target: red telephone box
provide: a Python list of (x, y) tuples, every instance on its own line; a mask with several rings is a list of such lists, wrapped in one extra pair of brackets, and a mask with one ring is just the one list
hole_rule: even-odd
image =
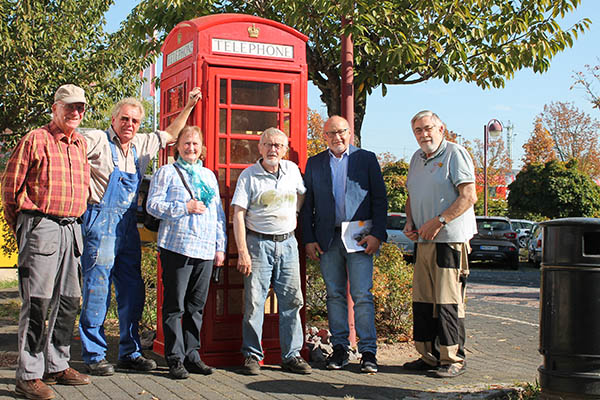
[[(161, 109), (160, 126), (163, 130), (184, 106), (189, 91), (196, 86), (201, 86), (203, 97), (187, 122), (201, 127), (207, 152), (204, 165), (215, 172), (219, 182), (220, 193), (228, 223), (228, 251), (219, 283), (212, 282), (204, 314), (201, 355), (209, 365), (222, 366), (240, 365), (243, 359), (241, 354), (243, 305), (243, 276), (236, 270), (237, 252), (232, 227), (232, 210), (230, 204), (240, 172), (259, 158), (258, 141), (261, 133), (268, 127), (277, 127), (288, 135), (290, 149), (288, 158), (304, 168), (306, 162), (307, 102), (307, 68), (305, 52), (307, 37), (292, 28), (270, 20), (243, 14), (222, 14), (202, 17), (179, 23), (168, 35), (163, 46), (163, 68), (161, 78)], [(265, 317), (263, 329), (263, 345), (266, 363), (279, 363), (280, 357), (276, 296), (271, 292), (265, 306)], [(159, 265), (157, 336), (154, 345), (154, 352), (164, 354), (162, 322), (162, 285)], [(161, 154), (161, 164), (172, 162), (172, 147)], [(305, 294), (305, 262), (301, 259), (302, 290)], [(303, 308), (301, 315), (304, 325), (305, 317)]]

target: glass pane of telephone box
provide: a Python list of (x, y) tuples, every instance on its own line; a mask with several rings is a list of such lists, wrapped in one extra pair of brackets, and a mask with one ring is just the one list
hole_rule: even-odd
[(227, 146), (226, 145), (227, 140), (222, 138), (223, 139), (219, 139), (219, 163), (224, 164), (226, 163)]
[(291, 106), (290, 102), (291, 96), (291, 85), (289, 84), (284, 84), (283, 104), (283, 107), (286, 108), (290, 108)]
[(184, 107), (185, 97), (185, 81), (179, 85), (167, 90), (167, 103), (166, 112), (168, 113), (176, 111)]
[(219, 133), (224, 134), (226, 134), (227, 124), (227, 110), (225, 109), (219, 109)]
[(259, 135), (266, 129), (270, 127), (278, 127), (278, 112), (272, 112), (254, 111), (246, 110), (232, 110), (231, 125), (231, 134), (242, 134)]
[(231, 83), (231, 104), (239, 104), (259, 106), (278, 107), (279, 105), (279, 83), (271, 83), (250, 81), (232, 80)]
[(231, 142), (231, 152), (230, 159), (232, 164), (252, 164), (256, 162), (260, 157), (258, 146), (258, 140), (232, 139)]
[(219, 97), (220, 97), (219, 102), (221, 104), (226, 104), (227, 102), (227, 80), (225, 79), (220, 79), (219, 92), (220, 90)]

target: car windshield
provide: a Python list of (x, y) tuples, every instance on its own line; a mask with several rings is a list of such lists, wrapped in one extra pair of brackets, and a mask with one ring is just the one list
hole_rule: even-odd
[(477, 224), (478, 230), (503, 230), (503, 231), (507, 230), (511, 230), (510, 224), (508, 222), (499, 220), (484, 220), (482, 221), (477, 221)]
[(401, 230), (405, 228), (404, 227), (406, 222), (406, 218), (405, 216), (395, 215), (388, 215), (387, 218), (387, 229)]
[(512, 221), (513, 228), (518, 229), (531, 229), (531, 228), (533, 224), (528, 222), (520, 221)]

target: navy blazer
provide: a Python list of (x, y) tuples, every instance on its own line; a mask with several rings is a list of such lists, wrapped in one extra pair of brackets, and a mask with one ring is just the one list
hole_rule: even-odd
[[(386, 190), (380, 166), (374, 153), (350, 145), (349, 153), (345, 200), (346, 216), (351, 215), (351, 221), (372, 219), (373, 223), (371, 234), (383, 242), (387, 240), (386, 224), (387, 212), (387, 201)], [(304, 179), (305, 185), (307, 189), (303, 206), (300, 213), (300, 220), (302, 227), (302, 236), (304, 244), (317, 242), (323, 251), (327, 251), (334, 237), (335, 225), (335, 202), (333, 196), (329, 149), (318, 154), (308, 159)]]

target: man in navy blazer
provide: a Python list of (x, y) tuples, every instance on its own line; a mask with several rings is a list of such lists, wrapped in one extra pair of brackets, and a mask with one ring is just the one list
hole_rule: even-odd
[[(300, 215), (303, 239), (307, 254), (312, 260), (320, 261), (321, 270), (327, 289), (327, 304), (329, 325), (334, 353), (327, 359), (327, 368), (336, 370), (348, 365), (349, 332), (346, 290), (348, 280), (354, 305), (356, 331), (359, 338), (358, 349), (362, 355), (361, 372), (377, 372), (376, 352), (377, 348), (372, 290), (373, 254), (377, 252), (381, 243), (386, 240), (387, 199), (385, 186), (378, 161), (374, 153), (350, 145), (351, 135), (348, 122), (340, 116), (333, 116), (325, 123), (324, 130), (328, 149), (310, 158), (307, 163), (304, 179), (307, 190)], [(348, 252), (341, 239), (341, 222), (372, 220), (371, 232), (357, 242), (365, 251)]]

